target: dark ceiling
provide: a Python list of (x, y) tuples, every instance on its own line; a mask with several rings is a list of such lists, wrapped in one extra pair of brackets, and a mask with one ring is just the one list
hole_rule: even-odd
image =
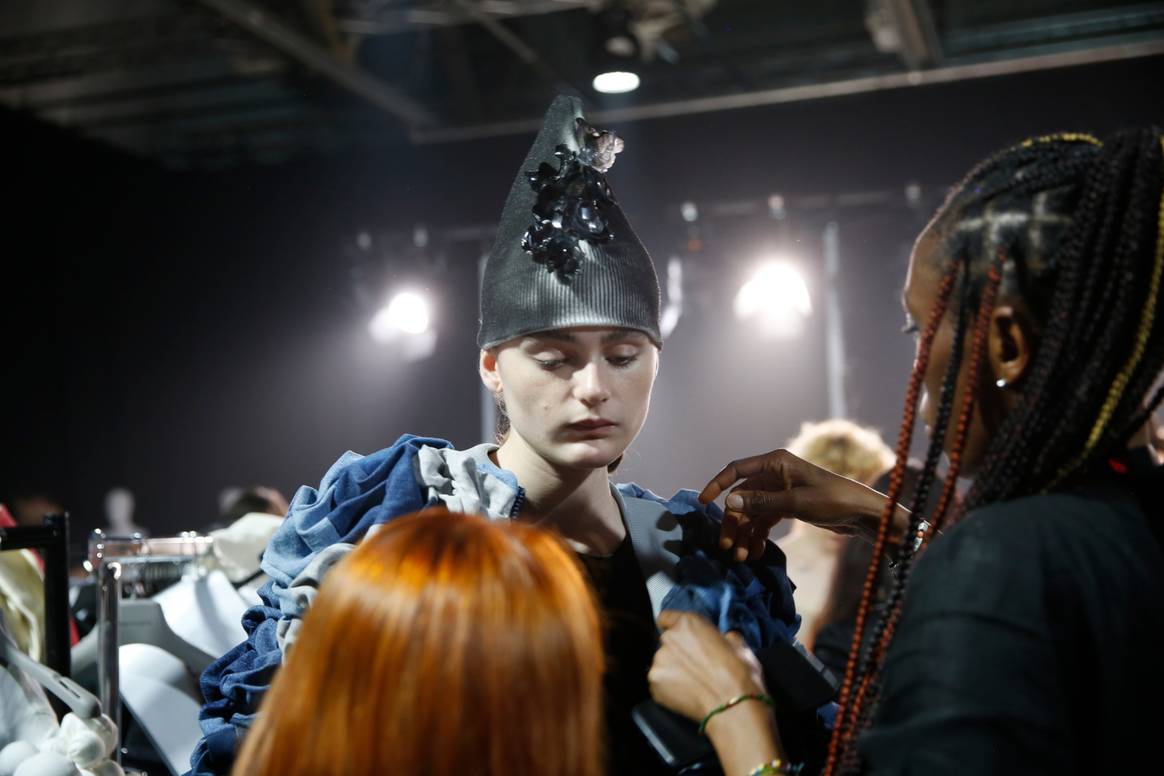
[[(530, 130), (553, 92), (581, 94), (596, 119), (615, 122), (760, 105), (1160, 54), (1164, 52), (1164, 4), (1034, 0), (829, 0), (795, 3), (766, 0), (183, 0), (9, 0), (0, 6), (0, 102), (119, 149), (175, 167), (217, 168), (390, 143), (431, 143)], [(617, 65), (605, 44), (614, 37), (630, 44), (632, 56), (617, 67), (639, 73), (643, 86), (627, 95), (600, 95), (590, 85), (594, 74)]]

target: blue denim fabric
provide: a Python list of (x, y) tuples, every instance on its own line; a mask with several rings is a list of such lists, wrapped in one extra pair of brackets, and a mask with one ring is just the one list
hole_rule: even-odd
[[(425, 507), (425, 490), (416, 478), (413, 463), (420, 446), (450, 448), (447, 441), (405, 435), (389, 448), (367, 456), (347, 453), (326, 473), (318, 489), (303, 486), (295, 495), (287, 520), (273, 538), (263, 557), (262, 568), (272, 579), (260, 592), (264, 604), (248, 610), (243, 620), (249, 639), (216, 661), (202, 674), (201, 685), (206, 702), (199, 717), (204, 735), (192, 755), (190, 776), (210, 776), (230, 773), (241, 730), (250, 727), (261, 699), (283, 659), (276, 635), (279, 621), (303, 614), (282, 593), (320, 551), (339, 542), (357, 543), (370, 527)], [(668, 501), (632, 483), (617, 486), (624, 497), (649, 499), (664, 505), (682, 524), (684, 552), (693, 554), (679, 562), (679, 585), (665, 598), (665, 606), (702, 612), (720, 625), (721, 630), (740, 630), (753, 648), (765, 647), (778, 639), (791, 640), (800, 621), (792, 605), (792, 586), (785, 573), (783, 553), (771, 546), (761, 562), (753, 564), (724, 564), (713, 559), (722, 515), (715, 505), (701, 505), (694, 491), (682, 490)], [(513, 474), (497, 468), (487, 460), (478, 464), (517, 489)]]
[(424, 494), (414, 474), (412, 462), (421, 446), (451, 448), (451, 444), (444, 440), (403, 435), (390, 447), (367, 456), (346, 452), (326, 473), (318, 489), (304, 486), (295, 493), (286, 522), (274, 536), (263, 556), (262, 567), (274, 583), (276, 593), (283, 589), (307, 566), (314, 553), (338, 542), (357, 543), (371, 526), (425, 507)]
[[(664, 597), (662, 608), (698, 613), (713, 622), (721, 632), (738, 631), (752, 650), (758, 650), (780, 641), (793, 643), (802, 618), (795, 611), (793, 593), (795, 586), (786, 575), (786, 558), (780, 549), (769, 543), (761, 560), (747, 563), (724, 562), (715, 556), (722, 556), (718, 543), (722, 513), (715, 504), (701, 505), (694, 491), (682, 490), (669, 501), (634, 485), (620, 487), (626, 497), (650, 498), (665, 504), (670, 512), (678, 517), (684, 533), (684, 555), (676, 566), (676, 586)], [(829, 702), (816, 709), (817, 721), (825, 731), (831, 731), (835, 723), (837, 703)]]
[(304, 486), (295, 495), (287, 518), (264, 552), (262, 567), (272, 580), (259, 591), (264, 604), (248, 609), (242, 621), (249, 638), (209, 666), (199, 681), (205, 702), (199, 716), (204, 736), (191, 756), (191, 776), (228, 774), (232, 766), (240, 730), (251, 727), (257, 708), (283, 657), (275, 635), (279, 620), (295, 613), (281, 594), (318, 551), (338, 542), (357, 543), (370, 527), (426, 507), (424, 493), (414, 474), (412, 462), (421, 446), (444, 448), (452, 446), (443, 440), (404, 435), (390, 447), (365, 457), (348, 452), (327, 471), (318, 489)]
[(725, 562), (716, 558), (722, 554), (718, 547), (722, 513), (716, 504), (702, 505), (695, 490), (682, 490), (670, 499), (664, 499), (636, 485), (619, 485), (624, 497), (643, 498), (660, 502), (678, 519), (683, 531), (683, 555), (676, 568), (677, 584), (663, 600), (663, 608), (696, 612), (708, 618), (723, 632), (738, 630), (751, 648), (756, 651), (777, 641), (794, 641), (800, 622), (793, 601), (793, 586), (786, 574), (784, 554), (771, 543), (760, 561), (748, 563)]

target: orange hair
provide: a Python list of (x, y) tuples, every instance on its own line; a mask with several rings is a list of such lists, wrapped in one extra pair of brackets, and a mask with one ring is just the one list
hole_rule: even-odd
[(233, 774), (295, 776), (398, 774), (444, 775), (550, 773), (556, 776), (600, 776), (602, 769), (602, 680), (604, 664), (598, 611), (577, 560), (552, 534), (518, 523), (496, 523), (439, 509), (399, 518), (368, 537), (329, 574), (263, 704), (256, 726), (246, 737)]

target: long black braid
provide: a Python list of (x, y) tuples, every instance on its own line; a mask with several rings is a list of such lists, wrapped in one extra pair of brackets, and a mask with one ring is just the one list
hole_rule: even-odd
[[(828, 772), (860, 769), (853, 746), (857, 733), (870, 720), (879, 695), (881, 661), (900, 609), (925, 501), (948, 430), (971, 309), (993, 305), (995, 293), (1021, 298), (1034, 318), (1034, 358), (1020, 385), (1017, 402), (993, 435), (961, 510), (1057, 488), (1118, 453), (1164, 397), (1164, 388), (1147, 398), (1164, 365), (1164, 196), (1164, 150), (1158, 130), (1119, 133), (1103, 143), (1087, 135), (1055, 135), (1030, 140), (981, 162), (954, 190), (928, 227), (942, 239), (942, 271), (961, 266), (956, 338), (943, 384), (925, 469), (909, 530), (896, 552), (897, 570), (884, 610), (857, 671), (856, 706), (839, 722), (837, 734), (844, 743)], [(981, 341), (986, 328), (976, 326), (975, 336)]]

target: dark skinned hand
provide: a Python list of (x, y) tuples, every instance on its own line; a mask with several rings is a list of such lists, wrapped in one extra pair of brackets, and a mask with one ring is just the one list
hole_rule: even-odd
[[(763, 553), (768, 534), (775, 525), (785, 518), (794, 518), (840, 534), (862, 536), (868, 540), (875, 538), (880, 513), (887, 497), (868, 487), (807, 462), (786, 450), (782, 449), (733, 461), (711, 480), (698, 497), (702, 503), (709, 503), (728, 490), (721, 536), (721, 548), (735, 548), (736, 560), (758, 559)], [(894, 516), (894, 535), (901, 533), (908, 519), (908, 511), (899, 506)]]

